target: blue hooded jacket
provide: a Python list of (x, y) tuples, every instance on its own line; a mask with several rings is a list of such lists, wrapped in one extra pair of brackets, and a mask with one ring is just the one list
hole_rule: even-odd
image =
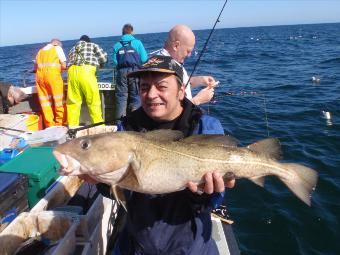
[[(148, 57), (147, 53), (142, 43), (139, 39), (136, 39), (133, 35), (129, 34), (124, 34), (120, 39), (120, 41), (125, 42), (131, 42), (131, 46), (137, 51), (140, 56), (142, 64), (143, 63), (145, 63), (147, 61)], [(116, 42), (113, 48), (113, 62), (114, 66), (117, 66), (118, 65), (117, 58), (117, 53), (122, 46), (123, 45), (119, 42)]]

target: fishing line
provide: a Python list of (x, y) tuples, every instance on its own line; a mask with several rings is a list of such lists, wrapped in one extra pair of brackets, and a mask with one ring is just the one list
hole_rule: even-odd
[[(267, 133), (267, 137), (269, 137), (270, 134), (269, 129), (269, 125), (267, 109), (267, 102), (265, 94), (260, 92), (252, 91), (246, 91), (234, 92), (228, 91), (230, 92), (218, 92), (220, 93), (213, 98), (217, 99), (222, 98), (225, 96), (249, 96), (247, 95), (254, 96), (258, 96), (262, 98), (264, 110), (266, 129)], [(215, 101), (212, 103), (216, 103), (218, 101)]]
[(195, 63), (194, 67), (185, 86), (186, 89), (198, 65), (203, 54), (204, 53), (211, 36), (218, 22), (220, 22), (220, 20), (219, 19), (228, 1), (229, 0), (226, 0), (217, 18), (213, 27), (210, 32), (210, 33), (203, 47), (202, 51), (201, 51), (197, 60)]

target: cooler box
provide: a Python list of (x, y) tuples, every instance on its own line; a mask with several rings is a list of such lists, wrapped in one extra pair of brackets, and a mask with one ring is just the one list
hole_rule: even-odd
[(22, 153), (10, 161), (1, 166), (0, 167), (0, 172), (17, 173), (25, 174), (28, 178), (28, 199), (29, 207), (31, 208), (45, 195), (45, 191), (58, 177), (58, 172), (60, 165), (54, 157), (52, 153), (53, 149), (52, 147), (35, 147), (27, 149)]
[(28, 210), (27, 191), (28, 185), (26, 176), (12, 173), (0, 173), (0, 232), (12, 221), (22, 212)]

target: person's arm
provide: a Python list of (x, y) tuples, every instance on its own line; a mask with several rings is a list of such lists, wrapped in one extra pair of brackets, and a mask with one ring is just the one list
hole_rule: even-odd
[(67, 65), (66, 62), (62, 62), (61, 65), (61, 70), (66, 70), (67, 69)]
[(67, 69), (66, 58), (65, 54), (63, 50), (60, 46), (55, 46), (56, 48), (59, 59), (59, 61), (61, 65), (61, 70), (63, 71)]
[(105, 64), (107, 61), (107, 54), (102, 48), (97, 45), (96, 46), (96, 53), (98, 54), (96, 54), (98, 58), (98, 61), (100, 65)]
[(195, 87), (203, 86), (210, 87), (215, 87), (216, 83), (215, 79), (211, 76), (194, 76), (190, 78), (190, 83), (192, 88)]
[(198, 105), (199, 105), (210, 102), (214, 95), (214, 88), (212, 87), (206, 87), (198, 92), (198, 94), (194, 96), (191, 100), (193, 104)]
[(141, 62), (144, 63), (147, 61), (148, 57), (148, 55), (141, 41), (139, 41), (138, 53), (139, 53), (141, 58)]
[(117, 43), (116, 43), (113, 48), (113, 66), (117, 66), (118, 64), (117, 57), (117, 53), (119, 49), (118, 50), (118, 46)]

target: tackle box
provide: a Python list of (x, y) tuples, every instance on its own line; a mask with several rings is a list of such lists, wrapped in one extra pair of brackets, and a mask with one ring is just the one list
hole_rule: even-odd
[(26, 175), (28, 179), (28, 200), (29, 208), (32, 208), (41, 198), (45, 196), (45, 192), (48, 187), (58, 178), (58, 171), (60, 166), (55, 158), (52, 153), (53, 149), (52, 147), (33, 147), (27, 149), (22, 153), (0, 167), (0, 172), (14, 173), (18, 173)]
[(0, 232), (12, 221), (22, 212), (28, 210), (27, 191), (28, 185), (26, 176), (20, 174), (8, 173), (0, 173)]

